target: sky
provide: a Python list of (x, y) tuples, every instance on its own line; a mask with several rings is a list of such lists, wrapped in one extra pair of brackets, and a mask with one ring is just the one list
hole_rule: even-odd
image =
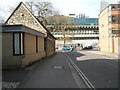
[[(72, 14), (74, 13), (78, 15), (79, 14), (85, 14), (85, 15), (90, 17), (93, 18), (97, 18), (99, 14), (100, 10), (100, 4), (101, 0), (38, 0), (41, 1), (48, 1), (52, 2), (54, 8), (59, 10), (60, 11), (62, 15), (64, 15), (69, 16), (67, 15)], [(24, 2), (29, 0), (0, 0), (0, 15), (5, 19), (6, 19), (10, 16), (11, 12), (10, 14), (9, 11), (10, 7), (17, 7), (17, 6), (21, 1)]]

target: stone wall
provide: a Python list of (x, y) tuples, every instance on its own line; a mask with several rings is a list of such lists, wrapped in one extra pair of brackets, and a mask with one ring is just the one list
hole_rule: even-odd
[(46, 55), (47, 57), (55, 53), (55, 38), (54, 38), (50, 35), (48, 33), (45, 43), (46, 51)]
[(15, 12), (14, 10), (14, 12), (10, 17), (6, 23), (6, 24), (10, 25), (21, 24), (31, 28), (35, 30), (37, 30), (43, 33), (46, 33), (46, 31), (42, 26), (31, 13), (24, 5), (25, 4), (20, 4), (20, 5), (16, 10)]

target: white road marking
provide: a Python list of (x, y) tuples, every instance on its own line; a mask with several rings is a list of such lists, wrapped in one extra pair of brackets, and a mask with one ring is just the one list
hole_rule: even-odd
[(78, 73), (84, 81), (85, 83), (88, 87), (89, 88), (92, 90), (96, 90), (94, 86), (92, 84), (84, 74), (80, 69), (80, 68), (77, 67), (77, 66), (67, 54), (63, 52), (67, 57), (70, 62)]

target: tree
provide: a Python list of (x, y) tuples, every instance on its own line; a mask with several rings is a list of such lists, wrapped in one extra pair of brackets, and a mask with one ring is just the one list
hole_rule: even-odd
[(67, 16), (61, 15), (56, 15), (48, 17), (47, 22), (48, 20), (48, 25), (52, 27), (49, 27), (52, 29), (48, 29), (52, 31), (50, 32), (62, 32), (63, 36), (62, 40), (64, 40), (64, 46), (65, 44), (67, 39), (69, 39), (69, 37), (66, 37), (66, 35), (70, 35), (69, 31), (68, 33), (66, 27), (68, 25), (74, 24), (73, 23), (72, 19)]
[(31, 0), (27, 1), (25, 3), (27, 7), (28, 7), (32, 14), (36, 13), (35, 12), (34, 8), (33, 8), (35, 4), (35, 0), (34, 2)]
[(25, 3), (32, 13), (32, 15), (33, 13), (35, 17), (36, 16), (39, 20), (40, 21), (45, 25), (47, 25), (47, 21), (46, 18), (50, 16), (54, 15), (60, 11), (55, 10), (53, 7), (51, 2), (46, 2), (42, 1), (44, 2), (40, 1), (36, 1), (30, 0)]
[[(47, 19), (47, 21), (48, 25), (52, 25), (53, 28), (54, 26), (54, 31), (61, 31), (61, 28), (63, 28), (67, 25), (71, 25), (73, 23), (72, 19), (67, 16), (61, 15), (57, 14), (59, 15), (49, 16)], [(62, 30), (63, 32), (63, 29)]]
[[(40, 19), (38, 20), (46, 26), (47, 24), (47, 20), (46, 20), (49, 16), (53, 16), (54, 15), (59, 14), (59, 10), (54, 9), (52, 3), (50, 2), (45, 1), (47, 2), (44, 1), (34, 0), (29, 0), (25, 2), (25, 4), (32, 14), (38, 19)], [(10, 7), (9, 11), (7, 12), (11, 12), (10, 13), (14, 11), (15, 7)]]

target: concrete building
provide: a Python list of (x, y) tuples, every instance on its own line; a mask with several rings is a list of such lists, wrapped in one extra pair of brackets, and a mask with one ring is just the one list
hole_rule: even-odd
[(108, 0), (108, 2), (102, 1), (101, 4), (101, 10), (99, 16), (99, 34), (100, 36), (99, 40), (100, 38), (99, 44), (100, 42), (100, 50), (103, 52), (113, 53), (120, 54), (120, 3), (112, 1), (114, 2), (110, 3)]
[(56, 41), (56, 47), (58, 47), (58, 48), (64, 45), (64, 41), (63, 39), (65, 34), (66, 41), (65, 39), (65, 44), (68, 46), (74, 45), (73, 46), (78, 44), (79, 43), (84, 45), (82, 46), (91, 45), (96, 46), (98, 45), (99, 37), (98, 22), (98, 18), (85, 18), (87, 17), (83, 18), (79, 18), (69, 17), (73, 19), (74, 23), (73, 25), (68, 25), (64, 26), (65, 32), (51, 32), (57, 40)]
[(32, 14), (31, 13), (27, 7), (21, 2), (8, 19), (5, 23), (5, 25), (2, 25), (2, 42), (2, 55), (3, 69), (15, 68), (19, 68), (27, 66), (27, 65), (37, 61), (46, 56), (49, 56), (55, 53), (55, 39), (50, 32), (46, 29), (44, 25), (40, 23), (38, 19)]

